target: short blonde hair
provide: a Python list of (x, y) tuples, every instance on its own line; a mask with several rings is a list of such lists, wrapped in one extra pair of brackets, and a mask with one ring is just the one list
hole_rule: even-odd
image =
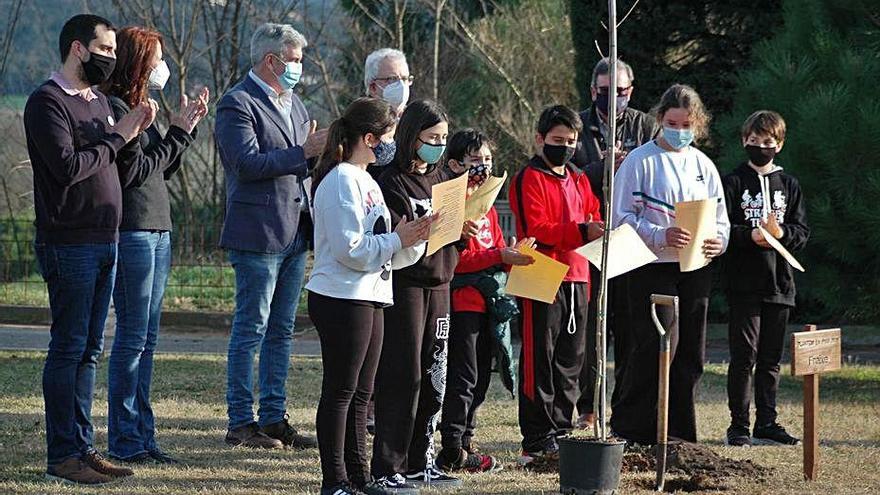
[(663, 117), (668, 110), (674, 108), (682, 108), (687, 110), (691, 119), (691, 127), (693, 130), (695, 140), (700, 140), (704, 138), (708, 135), (709, 127), (711, 116), (705, 107), (700, 97), (692, 86), (681, 84), (674, 84), (664, 92), (659, 102), (652, 110), (658, 121), (662, 121)]
[(751, 114), (744, 123), (741, 130), (742, 139), (747, 139), (752, 134), (759, 136), (768, 136), (772, 137), (779, 143), (784, 142), (786, 133), (786, 124), (782, 116), (776, 112), (768, 110), (760, 110)]

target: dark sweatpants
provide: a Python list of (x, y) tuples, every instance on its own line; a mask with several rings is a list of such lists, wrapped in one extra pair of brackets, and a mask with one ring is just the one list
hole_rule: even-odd
[(669, 436), (692, 442), (696, 442), (695, 394), (703, 371), (705, 352), (706, 321), (711, 281), (711, 268), (707, 267), (693, 272), (680, 273), (678, 263), (654, 263), (630, 273), (630, 309), (627, 325), (619, 324), (617, 328), (625, 327), (629, 332), (626, 338), (630, 350), (620, 386), (618, 400), (612, 403), (611, 425), (614, 432), (625, 439), (648, 444), (656, 443), (656, 420), (657, 412), (659, 335), (650, 317), (650, 294), (678, 295), (680, 309), (678, 325), (673, 326), (672, 308), (661, 306), (657, 308), (658, 316), (665, 329), (671, 333), (671, 355), (669, 405)]
[(443, 403), (440, 430), (442, 437), (442, 448), (459, 449), (470, 444), (476, 425), (476, 412), (485, 399), (491, 377), (491, 370), (493, 331), (488, 314), (475, 312), (454, 312), (452, 316), (449, 343), (449, 353), (445, 397)]
[[(600, 273), (594, 266), (590, 264), (590, 278), (594, 283), (590, 284), (590, 299), (588, 305), (584, 358), (579, 378), (579, 398), (577, 402), (577, 411), (579, 415), (593, 412), (595, 384), (597, 369), (596, 337), (597, 309)], [(612, 312), (610, 310), (606, 322), (607, 334), (610, 338), (612, 334), (611, 316)], [(613, 302), (613, 298), (609, 296), (609, 302)], [(609, 290), (612, 284), (609, 279)]]
[[(563, 282), (552, 305), (519, 297), (522, 326), (522, 346), (520, 355), (519, 420), (521, 432), (523, 436), (522, 448), (530, 453), (543, 450), (559, 436), (571, 432), (573, 409), (579, 394), (578, 379), (584, 356), (587, 321), (588, 283)], [(569, 319), (573, 312), (575, 319), (573, 333), (569, 332)]]
[(314, 323), (320, 337), (323, 367), (323, 375), (321, 397), (317, 410), (316, 425), (323, 479), (322, 486), (327, 488), (348, 480), (360, 486), (370, 479), (367, 461), (366, 442), (366, 412), (372, 389), (381, 350), (383, 334), (383, 310), (376, 303), (327, 297), (310, 291), (308, 301), (310, 317)]
[(727, 393), (732, 425), (749, 428), (750, 422), (749, 408), (752, 385), (752, 372), (754, 368), (754, 391), (756, 410), (756, 426), (761, 426), (777, 422), (776, 399), (779, 382), (780, 363), (783, 353), (786, 329), (790, 308), (786, 305), (739, 299), (729, 296), (729, 329), (730, 363), (728, 371)]
[(449, 317), (450, 292), (448, 285), (430, 289), (394, 285), (394, 305), (385, 309), (385, 336), (375, 386), (375, 416), (376, 424), (371, 471), (377, 477), (422, 470), (434, 463), (433, 435), (437, 427), (444, 396), (447, 364), (447, 345), (450, 324)]

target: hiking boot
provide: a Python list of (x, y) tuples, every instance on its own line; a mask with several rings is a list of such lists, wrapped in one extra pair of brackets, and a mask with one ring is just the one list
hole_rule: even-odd
[(394, 475), (377, 478), (362, 487), (362, 491), (368, 495), (419, 495), (420, 491), (415, 485), (408, 483), (404, 477), (400, 474), (394, 474)]
[(463, 449), (442, 449), (437, 458), (436, 463), (439, 469), (451, 472), (458, 471), (463, 471), (471, 473), (480, 473), (500, 471), (503, 467), (493, 456), (476, 453), (472, 454)]
[(64, 483), (97, 485), (111, 482), (114, 478), (100, 473), (91, 468), (79, 458), (75, 457), (71, 457), (60, 463), (52, 466), (48, 466), (45, 476), (47, 480), (58, 481)]
[(459, 478), (453, 477), (448, 475), (435, 467), (431, 466), (421, 470), (412, 471), (405, 474), (406, 482), (418, 486), (438, 488), (447, 488), (460, 487), (462, 482)]
[(343, 482), (333, 487), (321, 489), (321, 495), (363, 495), (363, 492), (354, 487), (351, 483), (347, 482)]
[(595, 427), (596, 415), (593, 413), (584, 413), (579, 416), (575, 423), (575, 428), (583, 430), (591, 430)]
[(283, 448), (283, 443), (279, 440), (270, 437), (261, 431), (256, 422), (247, 425), (227, 431), (225, 441), (228, 445), (235, 446), (240, 446), (250, 448), (277, 449)]
[(752, 446), (752, 441), (747, 427), (732, 425), (727, 429), (725, 443), (730, 446), (748, 447)]
[(131, 476), (135, 473), (130, 468), (117, 466), (111, 463), (95, 450), (91, 450), (82, 456), (82, 461), (92, 469), (101, 474), (114, 478), (121, 478)]
[(775, 422), (761, 426), (755, 426), (753, 432), (753, 436), (755, 440), (759, 440), (765, 443), (784, 445), (789, 445), (793, 446), (801, 443), (800, 439), (794, 437), (788, 434), (784, 427)]
[(286, 447), (290, 447), (296, 449), (307, 449), (316, 448), (318, 444), (315, 437), (299, 434), (296, 429), (291, 426), (288, 421), (289, 416), (285, 414), (284, 418), (280, 421), (260, 428), (263, 433), (269, 437), (280, 441)]

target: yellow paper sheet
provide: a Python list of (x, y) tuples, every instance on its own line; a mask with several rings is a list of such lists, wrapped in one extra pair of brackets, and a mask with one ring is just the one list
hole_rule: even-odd
[[(608, 274), (609, 279), (636, 269), (656, 260), (657, 256), (647, 247), (631, 225), (625, 223), (611, 232), (609, 241)], [(596, 268), (601, 270), (601, 265), (603, 249), (603, 239), (599, 238), (579, 248), (575, 252), (588, 259)]]
[(430, 256), (443, 247), (460, 239), (465, 218), (465, 203), (468, 175), (464, 174), (457, 178), (437, 184), (432, 186), (432, 211), (440, 213), (439, 218), (432, 223), (427, 247), (426, 256)]
[(570, 267), (549, 257), (532, 248), (522, 247), (519, 251), (530, 256), (536, 261), (532, 264), (525, 266), (512, 266), (505, 291), (507, 294), (544, 302), (550, 304), (554, 301), (559, 288)]
[(478, 220), (489, 212), (507, 178), (507, 172), (505, 171), (502, 177), (491, 176), (487, 178), (483, 185), (476, 190), (466, 201), (466, 210), (465, 219), (474, 221)]
[(680, 272), (686, 272), (695, 271), (709, 264), (710, 260), (702, 253), (704, 240), (717, 237), (716, 213), (718, 198), (710, 198), (702, 200), (675, 203), (676, 226), (691, 232), (691, 242), (685, 247), (679, 250)]
[(788, 263), (801, 272), (805, 272), (805, 270), (795, 257), (774, 237), (762, 227), (758, 225), (758, 229), (770, 245), (785, 258)]

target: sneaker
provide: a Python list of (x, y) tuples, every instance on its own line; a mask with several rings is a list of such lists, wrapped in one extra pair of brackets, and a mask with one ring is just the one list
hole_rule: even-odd
[(174, 458), (162, 451), (158, 449), (149, 452), (148, 455), (158, 464), (165, 464), (169, 465), (180, 464), (180, 461)]
[(518, 464), (522, 469), (531, 470), (538, 472), (558, 472), (559, 454), (558, 446), (554, 444), (541, 451), (529, 451), (523, 450), (518, 460)]
[(418, 486), (444, 488), (461, 487), (462, 481), (458, 478), (450, 476), (436, 468), (432, 466), (422, 470), (409, 472), (405, 476), (407, 482)]
[(71, 484), (83, 484), (94, 485), (107, 483), (113, 481), (113, 477), (102, 474), (94, 470), (79, 458), (75, 457), (71, 457), (60, 463), (52, 466), (48, 466), (45, 476), (48, 480)]
[(596, 419), (596, 415), (593, 413), (586, 413), (579, 415), (575, 423), (575, 428), (582, 430), (592, 430), (594, 427)]
[(479, 444), (472, 440), (467, 440), (463, 439), (462, 444), (463, 449), (470, 454), (480, 454)]
[(727, 429), (725, 441), (726, 445), (742, 447), (749, 447), (753, 444), (747, 427), (745, 427), (732, 425)]
[(753, 432), (753, 439), (772, 444), (789, 445), (798, 445), (801, 443), (800, 439), (794, 437), (788, 434), (784, 427), (775, 422), (762, 426), (755, 426)]
[(419, 495), (420, 491), (416, 486), (406, 482), (406, 479), (400, 474), (396, 474), (391, 476), (384, 476), (373, 480), (365, 485), (362, 489), (363, 493), (370, 495)]
[(95, 471), (112, 478), (121, 478), (131, 476), (134, 474), (132, 469), (125, 467), (116, 466), (103, 457), (100, 453), (93, 449), (81, 457), (83, 462)]
[(296, 429), (289, 424), (288, 420), (289, 416), (285, 414), (284, 418), (279, 422), (264, 426), (260, 428), (263, 433), (269, 437), (280, 441), (284, 446), (302, 450), (307, 449), (316, 448), (318, 444), (315, 437), (299, 434)]
[(343, 482), (333, 487), (321, 489), (321, 495), (363, 495), (363, 492), (359, 490), (350, 483), (348, 482)]
[(283, 448), (284, 444), (279, 440), (270, 437), (261, 431), (256, 422), (228, 431), (225, 440), (228, 445), (235, 446), (240, 446), (249, 448), (278, 449)]
[(437, 467), (448, 472), (463, 471), (471, 473), (479, 473), (500, 471), (503, 467), (494, 457), (477, 453), (472, 454), (463, 449), (443, 449), (439, 454), (436, 461)]

